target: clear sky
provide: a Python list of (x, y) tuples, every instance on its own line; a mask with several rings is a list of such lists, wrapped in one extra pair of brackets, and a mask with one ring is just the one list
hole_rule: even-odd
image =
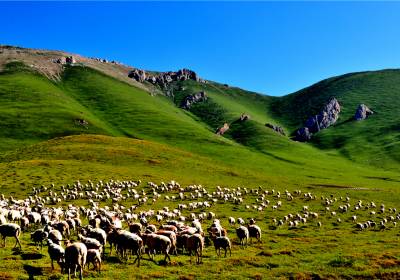
[(175, 70), (185, 67), (195, 70), (204, 78), (271, 95), (282, 95), (293, 92), (327, 77), (357, 71), (400, 67), (400, 3), (350, 2), (195, 2), (96, 2), (0, 2), (0, 43), (35, 48), (66, 50), (84, 55), (117, 60), (136, 67), (152, 70)]

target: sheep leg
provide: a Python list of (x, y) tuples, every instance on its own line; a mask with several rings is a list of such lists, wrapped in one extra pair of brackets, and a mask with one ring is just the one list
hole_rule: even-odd
[(18, 237), (16, 237), (16, 243), (14, 247), (15, 248), (18, 243), (20, 249), (22, 249), (22, 247), (20, 241)]
[(138, 262), (138, 268), (140, 265), (141, 251), (141, 250), (139, 247), (137, 254), (137, 259), (136, 259)]
[(224, 248), (225, 253), (224, 256), (226, 259), (227, 252), (227, 248)]
[(54, 270), (53, 258), (52, 260), (51, 258), (51, 269)]
[(168, 252), (166, 252), (167, 254), (166, 255), (168, 258), (171, 263), (171, 258)]
[(229, 247), (230, 256), (231, 258), (231, 247)]
[(68, 280), (70, 280), (71, 271), (71, 267), (69, 265), (68, 267)]
[(79, 275), (80, 280), (82, 280), (83, 270), (82, 265), (79, 265), (79, 267), (80, 277)]

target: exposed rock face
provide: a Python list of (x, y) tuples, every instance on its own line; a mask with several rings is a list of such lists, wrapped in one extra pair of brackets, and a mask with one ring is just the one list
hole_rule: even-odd
[(203, 91), (197, 93), (192, 95), (188, 95), (182, 102), (181, 107), (187, 110), (189, 110), (193, 104), (200, 102), (206, 101), (207, 100), (207, 96), (205, 92)]
[(366, 119), (368, 116), (373, 114), (374, 112), (368, 108), (365, 104), (360, 104), (358, 107), (354, 116), (354, 119), (358, 121)]
[(175, 72), (171, 71), (167, 72), (162, 72), (158, 74), (154, 75), (146, 73), (144, 70), (138, 69), (133, 69), (128, 75), (129, 77), (134, 79), (139, 82), (147, 81), (155, 85), (157, 85), (164, 89), (168, 86), (168, 84), (172, 82), (177, 81), (193, 80), (199, 82), (205, 82), (204, 80), (200, 79), (198, 75), (194, 71), (187, 69), (182, 69)]
[(336, 99), (337, 98), (332, 98), (324, 107), (319, 114), (309, 118), (306, 122), (304, 127), (296, 131), (295, 136), (295, 140), (304, 142), (310, 140), (313, 133), (316, 133), (323, 129), (327, 128), (335, 123), (339, 117), (339, 112), (340, 114), (341, 109), (340, 105)]
[(75, 119), (75, 123), (78, 125), (82, 126), (86, 128), (88, 128), (89, 123), (85, 120), (83, 119)]
[(59, 64), (66, 64), (66, 58), (65, 57), (61, 57), (55, 60), (55, 62)]
[(250, 115), (244, 114), (245, 113), (241, 114), (240, 119), (240, 121), (243, 121), (241, 122), (246, 121), (250, 119)]
[(66, 59), (66, 63), (68, 64), (72, 64), (76, 63), (76, 60), (74, 56), (68, 56), (64, 59)]
[(295, 135), (295, 139), (299, 141), (304, 142), (311, 140), (311, 137), (312, 135), (307, 127), (304, 127), (297, 130)]
[(216, 132), (217, 135), (223, 135), (228, 129), (229, 131), (229, 124), (227, 123), (225, 123), (223, 127), (218, 128)]
[(146, 80), (146, 72), (143, 70), (137, 69), (135, 69), (129, 73), (129, 77), (135, 79), (136, 81), (143, 82)]
[(53, 60), (55, 62), (59, 64), (63, 64), (61, 65), (68, 64), (72, 64), (76, 63), (76, 58), (73, 56), (67, 56), (65, 57), (61, 57), (57, 59)]
[(272, 129), (273, 130), (278, 133), (284, 136), (285, 136), (285, 133), (282, 127), (278, 126), (268, 123), (266, 123), (265, 126)]

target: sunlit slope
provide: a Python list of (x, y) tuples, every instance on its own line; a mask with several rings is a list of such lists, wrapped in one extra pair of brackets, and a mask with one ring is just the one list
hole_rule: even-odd
[[(302, 126), (307, 117), (317, 113), (328, 99), (333, 96), (337, 98), (342, 107), (339, 119), (335, 126), (317, 134), (312, 142), (320, 149), (334, 149), (339, 151), (347, 158), (366, 164), (371, 164), (375, 166), (389, 168), (397, 168), (400, 160), (400, 113), (400, 70), (384, 70), (381, 71), (354, 73), (328, 79), (295, 93), (276, 100), (272, 103), (271, 112), (293, 131), (298, 127)], [(366, 120), (357, 122), (352, 119), (357, 108), (362, 102), (376, 113)]]
[[(344, 157), (340, 150), (324, 150), (309, 144), (296, 142), (265, 127), (265, 123), (286, 124), (284, 119), (276, 117), (270, 109), (277, 99), (213, 83), (201, 84), (190, 81), (176, 84), (174, 99), (160, 95), (155, 96), (90, 68), (78, 66), (66, 67), (61, 80), (57, 82), (51, 81), (19, 64), (12, 64), (0, 75), (2, 100), (0, 106), (4, 113), (0, 135), (2, 142), (1, 170), (4, 185), (23, 184), (37, 184), (43, 181), (69, 181), (77, 178), (142, 177), (161, 181), (165, 178), (178, 179), (184, 183), (231, 184), (248, 184), (306, 186), (374, 187), (378, 184), (391, 186), (400, 180), (397, 172), (388, 172), (355, 164)], [(198, 90), (205, 90), (209, 98), (206, 102), (196, 104), (188, 111), (178, 107), (184, 95), (193, 93)], [(225, 123), (230, 123), (230, 130), (222, 136), (215, 135), (215, 128)], [(242, 113), (250, 115), (250, 120), (238, 121)], [(83, 126), (77, 123), (76, 119), (86, 120), (87, 125)], [(373, 117), (359, 124), (367, 125)], [(332, 127), (332, 133), (340, 127)]]
[[(99, 119), (78, 102), (72, 98), (51, 81), (44, 77), (26, 68), (23, 64), (17, 63), (9, 64), (6, 71), (0, 73), (0, 110), (1, 114), (0, 123), (0, 151), (11, 150), (16, 147), (26, 144), (33, 143), (59, 136), (84, 133), (106, 134), (111, 135), (114, 133), (113, 129)], [(88, 128), (77, 124), (76, 120), (83, 117), (92, 124)]]

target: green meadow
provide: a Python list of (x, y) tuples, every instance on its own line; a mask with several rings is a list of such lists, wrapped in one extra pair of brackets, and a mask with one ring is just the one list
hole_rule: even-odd
[[(101, 274), (86, 269), (85, 278), (108, 279), (156, 278), (177, 279), (236, 279), (240, 278), (265, 279), (392, 279), (400, 277), (399, 226), (390, 221), (385, 228), (377, 227), (361, 231), (357, 229), (351, 217), (356, 214), (357, 222), (380, 221), (397, 215), (391, 208), (399, 208), (400, 186), (400, 98), (400, 69), (348, 74), (328, 79), (294, 93), (281, 97), (266, 96), (210, 81), (204, 84), (191, 81), (176, 82), (171, 87), (175, 97), (156, 96), (83, 65), (66, 66), (60, 81), (50, 80), (20, 62), (8, 63), (0, 75), (0, 193), (22, 200), (32, 194), (32, 187), (55, 185), (56, 189), (76, 181), (143, 180), (138, 188), (150, 192), (145, 183), (149, 181), (157, 183), (175, 180), (183, 186), (194, 184), (203, 186), (211, 193), (219, 186), (232, 189), (238, 187), (258, 190), (259, 194), (249, 192), (241, 205), (219, 201), (208, 209), (194, 211), (213, 211), (227, 229), (233, 244), (232, 256), (218, 258), (212, 246), (206, 246), (203, 264), (197, 265), (186, 255), (173, 256), (170, 265), (163, 264), (159, 255), (154, 263), (145, 256), (140, 269), (131, 260), (124, 264), (114, 255), (106, 255)], [(22, 251), (13, 251), (11, 239), (0, 251), (0, 279), (62, 279), (59, 268), (51, 272), (47, 249), (38, 250), (29, 242), (29, 231), (22, 236)], [(294, 131), (303, 125), (308, 116), (318, 113), (332, 95), (337, 98), (342, 108), (338, 123), (316, 134), (310, 143), (295, 142), (290, 138)], [(228, 224), (228, 216), (256, 219), (263, 232), (262, 243), (255, 242), (242, 249), (237, 243), (235, 227)], [(280, 220), (289, 214), (302, 213), (304, 205), (320, 216), (294, 228), (276, 225), (272, 219)], [(188, 112), (179, 107), (185, 96), (204, 90), (208, 98), (206, 102), (194, 104)], [(356, 108), (363, 102), (376, 113), (359, 123), (352, 120)], [(353, 210), (360, 199), (365, 207), (372, 201), (379, 205), (385, 204), (387, 212), (371, 215), (371, 209)], [(161, 209), (165, 206), (176, 207), (179, 202), (162, 199), (141, 206), (137, 209)], [(266, 191), (270, 204), (262, 211), (254, 209), (260, 194)], [(280, 125), (285, 131), (285, 137), (266, 127), (266, 123)], [(226, 122), (231, 128), (221, 137), (214, 132)], [(350, 198), (350, 211), (340, 214), (338, 207), (346, 203), (346, 197)], [(297, 189), (303, 192), (288, 201), (285, 195), (286, 190), (293, 194)], [(64, 201), (63, 205), (74, 203), (87, 206), (87, 200)], [(324, 204), (325, 198), (334, 200), (328, 211)], [(237, 121), (243, 113), (251, 117), (245, 122)], [(127, 207), (137, 203), (132, 200), (120, 202)], [(309, 192), (315, 197), (310, 201), (303, 196)], [(273, 210), (278, 200), (283, 206)], [(87, 124), (81, 125), (78, 120), (85, 120)], [(182, 214), (187, 215), (192, 211), (186, 210)], [(104, 205), (112, 206), (111, 200)]]

